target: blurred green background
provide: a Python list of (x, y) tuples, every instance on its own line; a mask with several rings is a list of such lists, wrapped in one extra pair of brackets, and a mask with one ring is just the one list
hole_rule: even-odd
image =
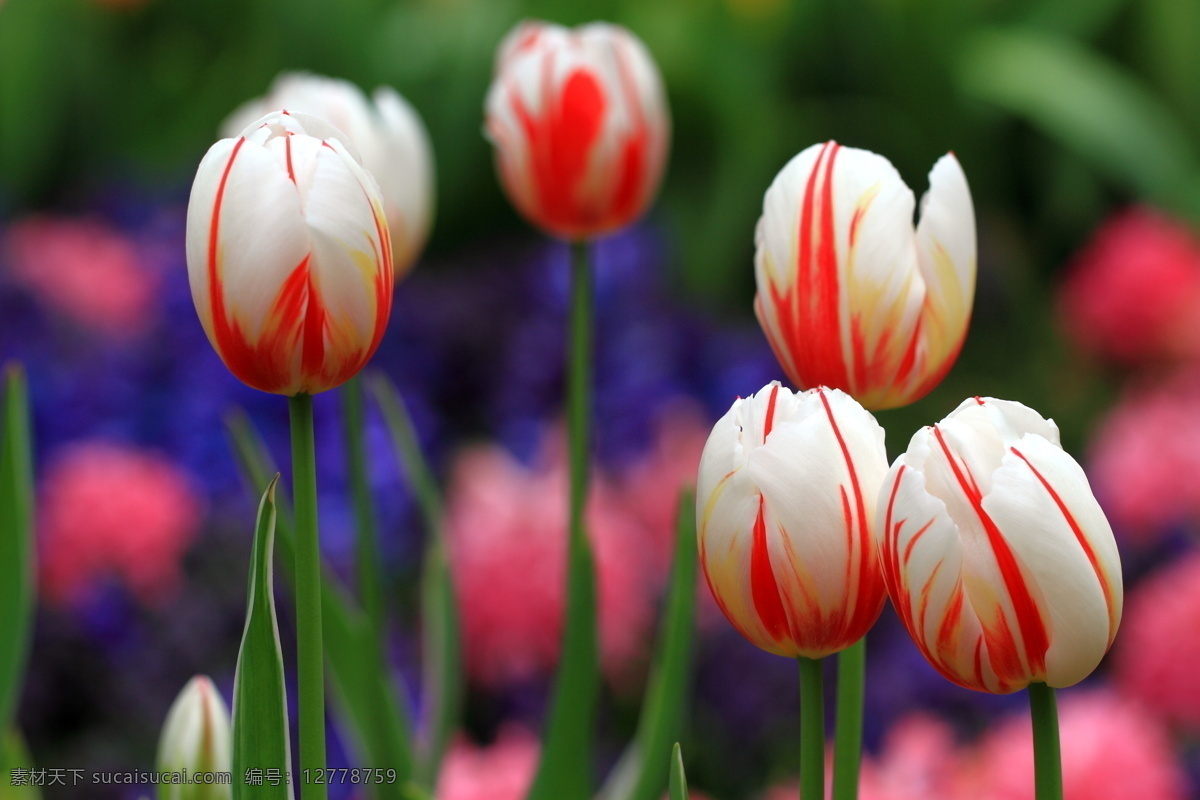
[[(76, 199), (113, 182), (183, 191), (222, 119), (242, 100), (261, 94), (279, 70), (302, 69), (351, 79), (366, 88), (390, 83), (411, 100), (428, 123), (436, 153), (439, 197), (431, 260), (498, 235), (529, 235), (500, 192), (480, 127), (494, 46), (515, 21), (528, 16), (572, 24), (599, 18), (625, 23), (646, 41), (664, 71), (674, 118), (673, 150), (665, 187), (654, 213), (673, 243), (673, 280), (695, 305), (721, 315), (749, 315), (754, 229), (764, 188), (790, 156), (812, 143), (830, 138), (887, 155), (919, 195), (926, 172), (940, 154), (953, 148), (972, 182), (980, 229), (980, 286), (976, 317), (963, 358), (936, 395), (947, 411), (964, 392), (1016, 396), (1061, 420), (1068, 446), (1081, 444), (1083, 422), (1111, 398), (1056, 342), (1046, 297), (1055, 270), (1109, 209), (1137, 198), (1196, 221), (1200, 216), (1200, 50), (1200, 3), (1189, 0), (983, 0), (590, 0), (340, 0), (6, 0), (0, 8), (0, 217), (44, 206), (69, 209)], [(912, 427), (904, 412), (895, 412), (896, 424)]]

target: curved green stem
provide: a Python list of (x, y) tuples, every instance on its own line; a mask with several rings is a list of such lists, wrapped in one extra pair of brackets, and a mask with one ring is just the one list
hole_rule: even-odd
[[(325, 734), (320, 552), (318, 530), (312, 397), (302, 393), (289, 399), (293, 469), (293, 484), (295, 519), (295, 590), (299, 703), (300, 776), (310, 769), (314, 773), (325, 768)], [(324, 783), (305, 783), (301, 777), (302, 800), (325, 800), (327, 793)]]
[(1033, 683), (1028, 688), (1031, 708), (1035, 772), (1035, 800), (1062, 800), (1063, 796), (1060, 740), (1056, 699), (1054, 689), (1043, 683)]
[(800, 684), (800, 722), (801, 726), (800, 793), (802, 800), (824, 800), (824, 768), (825, 754), (823, 664), (822, 660), (799, 657)]
[(838, 654), (837, 697), (832, 797), (836, 800), (856, 800), (858, 793), (863, 727), (866, 654), (865, 656), (865, 637)]

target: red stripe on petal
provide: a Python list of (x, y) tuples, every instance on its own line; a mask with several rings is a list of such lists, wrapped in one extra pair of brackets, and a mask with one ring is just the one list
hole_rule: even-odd
[[(1045, 623), (1014, 555), (999, 529), (982, 507), (982, 497), (973, 480), (969, 482), (947, 445), (940, 429), (935, 425), (932, 430), (960, 486), (984, 528), (1007, 592), (1012, 603), (1030, 672), (1035, 677), (1045, 673), (1045, 656), (1049, 646)], [(1001, 608), (997, 608), (1000, 621), (987, 642), (995, 671), (1005, 680), (1016, 675), (1006, 653), (1000, 652), (1005, 646), (1005, 637), (1012, 637)], [(997, 658), (1004, 663), (997, 667)]]
[(1047, 491), (1059, 509), (1085, 554), (1099, 582), (1105, 598), (1110, 624), (1109, 644), (1115, 635), (1118, 625), (1116, 603), (1111, 584), (1095, 552), (1081, 527), (1055, 489), (1025, 455), (1014, 447), (1010, 447), (1011, 451), (1027, 464), (1034, 475)]
[(754, 524), (752, 535), (751, 568), (751, 589), (755, 610), (766, 633), (776, 642), (784, 641), (789, 635), (789, 626), (778, 585), (771, 565), (766, 535), (763, 501), (760, 496), (759, 508)]

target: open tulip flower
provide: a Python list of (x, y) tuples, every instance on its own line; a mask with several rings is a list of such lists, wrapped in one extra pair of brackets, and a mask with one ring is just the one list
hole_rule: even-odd
[(713, 594), (729, 621), (753, 644), (775, 654), (816, 659), (847, 648), (863, 636), (879, 616), (886, 596), (872, 533), (875, 500), (887, 470), (884, 433), (872, 415), (842, 391), (820, 387), (796, 395), (775, 381), (753, 396), (738, 400), (716, 424), (702, 454), (697, 487), (698, 544), (701, 564)]
[(495, 76), (486, 100), (486, 130), (495, 147), (499, 177), (511, 201), (528, 220), (551, 234), (567, 240), (581, 240), (618, 230), (640, 217), (656, 193), (666, 160), (670, 125), (664, 87), (656, 65), (643, 43), (623, 27), (596, 22), (573, 30), (546, 23), (524, 22), (508, 35), (498, 50)]
[(971, 398), (938, 424), (919, 431), (892, 467), (879, 498), (877, 533), (888, 591), (902, 621), (927, 659), (949, 680), (968, 688), (995, 693), (1013, 692), (1035, 682), (1057, 687), (1071, 686), (1091, 674), (1112, 643), (1121, 617), (1123, 595), (1121, 565), (1112, 531), (1078, 463), (1060, 447), (1058, 427), (1021, 403), (988, 398)]
[(377, 180), (383, 200), (393, 250), (393, 266), (399, 278), (411, 268), (426, 241), (432, 216), (434, 195), (433, 157), (428, 135), (419, 115), (408, 102), (389, 86), (376, 89), (370, 98), (357, 86), (348, 81), (305, 73), (288, 72), (278, 75), (266, 96), (247, 101), (222, 124), (222, 135), (235, 138), (249, 125), (266, 114), (279, 109), (321, 117), (331, 123), (348, 137), (361, 157), (363, 167)]
[(875, 153), (830, 143), (808, 147), (787, 164), (768, 189), (756, 233), (756, 313), (782, 368), (798, 387), (825, 385), (844, 390), (872, 410), (899, 407), (920, 399), (940, 382), (955, 360), (963, 342), (972, 307), (976, 267), (976, 242), (973, 206), (965, 175), (953, 154), (944, 155), (930, 171), (930, 189), (922, 200), (920, 222), (913, 227), (914, 197), (890, 162)]
[(187, 219), (187, 259), (192, 296), (207, 336), (233, 375), (258, 390), (288, 395), (313, 394), (333, 388), (353, 377), (369, 360), (382, 338), (391, 308), (393, 283), (390, 239), (381, 196), (375, 180), (363, 169), (345, 135), (320, 118), (280, 111), (263, 117), (234, 138), (222, 139), (212, 146), (199, 166), (190, 197)]

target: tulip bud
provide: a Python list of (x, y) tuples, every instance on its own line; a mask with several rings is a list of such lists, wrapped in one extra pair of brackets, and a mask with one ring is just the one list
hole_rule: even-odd
[(228, 800), (231, 796), (231, 786), (226, 784), (190, 782), (197, 772), (230, 772), (232, 753), (230, 714), (218, 690), (207, 676), (195, 676), (184, 688), (170, 708), (161, 734), (158, 751), (158, 768), (159, 772), (186, 773), (182, 783), (159, 786), (157, 797), (161, 800)]
[(512, 204), (533, 224), (560, 238), (575, 240), (590, 238), (622, 228), (641, 216), (656, 193), (666, 160), (670, 125), (665, 93), (659, 71), (643, 43), (625, 28), (596, 22), (573, 30), (541, 22), (523, 22), (508, 35), (498, 49), (495, 75), (486, 100), (486, 133), (494, 145), (499, 176)]
[(353, 376), (366, 364), (381, 340), (391, 308), (393, 281), (389, 236), (378, 186), (360, 164), (345, 135), (321, 119), (284, 111), (261, 118), (236, 138), (222, 139), (211, 147), (199, 166), (190, 197), (187, 220), (187, 258), (193, 301), (209, 339), (232, 374), (255, 389), (286, 395), (313, 394), (338, 386)]
[(975, 214), (965, 176), (952, 153), (940, 158), (929, 175), (930, 189), (922, 199), (920, 224), (913, 228), (914, 196), (885, 157), (830, 142), (805, 149), (787, 164), (768, 189), (756, 233), (756, 314), (780, 363), (791, 380), (800, 387), (824, 385), (842, 389), (873, 410), (912, 404), (936, 386), (954, 363), (964, 339), (972, 307), (976, 267)]
[(898, 614), (924, 655), (946, 678), (967, 688), (1006, 694), (1038, 681), (1060, 688), (1077, 683), (1093, 671), (1113, 641), (1121, 616), (1123, 592), (1120, 560), (1111, 528), (1091, 491), (1083, 470), (1060, 446), (1057, 426), (1018, 402), (973, 397), (938, 424), (919, 431), (893, 465), (879, 497), (877, 536), (888, 590)]
[(360, 155), (363, 167), (378, 181), (391, 238), (393, 267), (398, 278), (409, 271), (423, 247), (429, 231), (434, 203), (433, 157), (428, 135), (420, 117), (410, 104), (390, 87), (379, 87), (369, 99), (360, 88), (348, 81), (304, 73), (282, 73), (275, 80), (266, 95), (243, 104), (221, 125), (222, 137), (236, 137), (249, 125), (270, 112), (279, 109), (321, 117), (331, 123), (348, 137)]
[(819, 658), (849, 647), (865, 634), (880, 614), (885, 596), (872, 529), (876, 498), (887, 469), (883, 430), (868, 411), (843, 392), (822, 387), (796, 394), (774, 382), (752, 397), (738, 400), (715, 426), (702, 454), (697, 487), (698, 544), (701, 564), (716, 601), (731, 623), (756, 646), (781, 656)]

